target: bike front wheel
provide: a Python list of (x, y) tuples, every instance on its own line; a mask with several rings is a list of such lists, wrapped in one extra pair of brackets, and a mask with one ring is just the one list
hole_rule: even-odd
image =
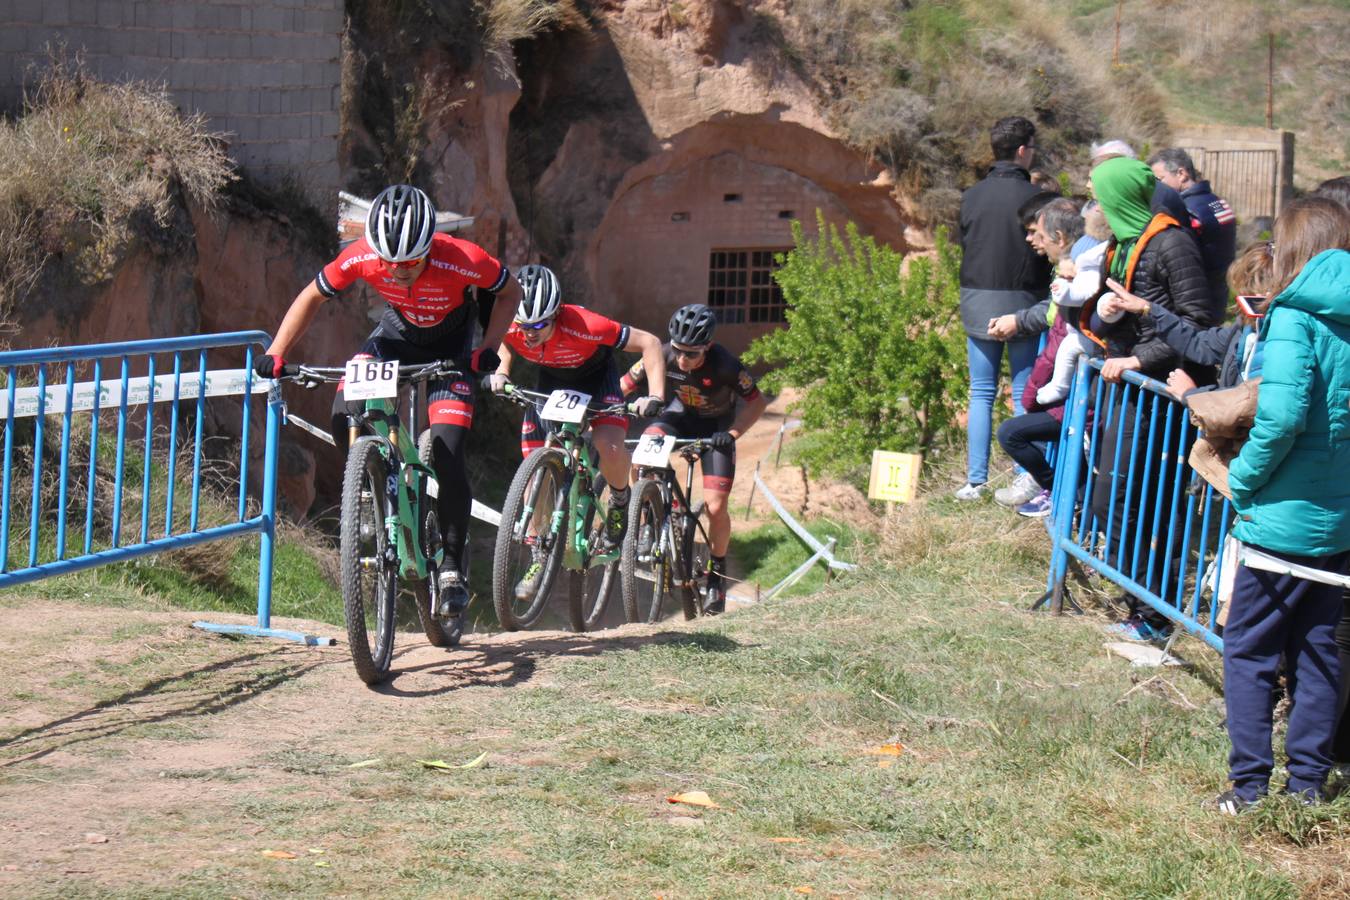
[(366, 684), (377, 684), (387, 677), (393, 652), (397, 585), (397, 564), (389, 546), (385, 524), (389, 509), (387, 490), (389, 467), (377, 438), (364, 437), (352, 444), (343, 480), (340, 540), (340, 569), (345, 618), (351, 654), (358, 674)]
[(707, 540), (710, 527), (710, 518), (703, 501), (694, 504), (687, 514), (676, 514), (680, 521), (676, 539), (679, 545), (680, 564), (675, 573), (680, 585), (678, 592), (685, 619), (693, 619), (701, 612), (703, 604), (703, 594), (706, 587), (711, 553)]
[(502, 509), (493, 560), (493, 602), (501, 627), (506, 630), (525, 629), (538, 620), (544, 609), (562, 560), (566, 535), (566, 461), (560, 452), (550, 447), (532, 451), (516, 472)]
[(626, 620), (630, 623), (659, 621), (668, 585), (670, 556), (666, 528), (665, 498), (659, 482), (647, 477), (633, 492), (628, 515), (629, 524), (620, 561), (621, 587)]

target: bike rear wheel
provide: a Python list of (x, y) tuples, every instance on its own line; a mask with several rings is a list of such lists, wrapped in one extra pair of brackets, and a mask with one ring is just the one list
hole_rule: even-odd
[(667, 545), (665, 499), (659, 481), (645, 477), (633, 492), (629, 510), (629, 526), (620, 560), (621, 586), (626, 620), (630, 623), (644, 622), (653, 623), (660, 619), (669, 580), (670, 549)]
[(544, 609), (562, 560), (567, 529), (566, 514), (566, 460), (557, 449), (541, 448), (532, 452), (516, 472), (502, 509), (493, 562), (493, 602), (501, 627), (506, 630), (525, 629), (538, 620)]
[(351, 653), (357, 673), (365, 683), (373, 685), (383, 681), (387, 675), (392, 657), (395, 631), (395, 602), (397, 591), (397, 563), (389, 546), (385, 522), (389, 511), (388, 485), (389, 467), (377, 438), (366, 437), (357, 440), (350, 449), (343, 482), (340, 539), (340, 566), (344, 611)]
[[(441, 539), (435, 499), (425, 495), (422, 530), (423, 552), (429, 562), (428, 578), (412, 586), (413, 599), (422, 629), (430, 644), (437, 647), (451, 647), (458, 644), (462, 635), (462, 624), (438, 618), (433, 615), (433, 605), (437, 598), (436, 568), (430, 562), (439, 546)], [(430, 466), (432, 434), (429, 429), (423, 431), (418, 440), (418, 455), (423, 464)]]
[[(619, 559), (616, 558), (602, 565), (587, 565), (580, 571), (572, 571), (569, 583), (569, 622), (575, 632), (593, 630), (602, 620), (612, 593), (619, 582), (618, 573)], [(606, 527), (606, 516), (601, 514), (600, 496), (604, 492), (605, 482), (604, 477), (596, 474), (593, 486), (594, 501), (590, 504), (585, 520), (583, 533), (588, 537), (587, 546), (593, 551), (602, 544)]]

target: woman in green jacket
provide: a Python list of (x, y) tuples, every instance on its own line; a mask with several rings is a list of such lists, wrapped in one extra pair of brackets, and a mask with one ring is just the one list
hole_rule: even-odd
[[(1256, 417), (1247, 442), (1229, 468), (1236, 519), (1232, 532), (1243, 543), (1291, 563), (1341, 576), (1350, 565), (1350, 330), (1350, 211), (1323, 198), (1307, 198), (1288, 205), (1274, 227), (1274, 283), (1279, 286), (1261, 328), (1264, 358)], [(1234, 815), (1259, 800), (1267, 791), (1274, 764), (1271, 741), (1272, 699), (1280, 656), (1286, 657), (1286, 677), (1293, 699), (1286, 741), (1289, 777), (1284, 790), (1309, 803), (1320, 800), (1329, 770), (1340, 673), (1334, 630), (1340, 616), (1340, 588), (1334, 584), (1238, 566), (1224, 639), (1224, 664), (1232, 788), (1217, 799), (1220, 810)]]

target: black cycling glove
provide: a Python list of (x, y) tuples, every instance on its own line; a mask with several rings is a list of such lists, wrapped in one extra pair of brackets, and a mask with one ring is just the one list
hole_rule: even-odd
[(274, 379), (281, 377), (284, 361), (280, 356), (264, 354), (254, 358), (253, 370), (259, 378)]
[(727, 450), (733, 447), (736, 439), (727, 431), (718, 431), (709, 436), (706, 440), (707, 444), (714, 449), (719, 450)]

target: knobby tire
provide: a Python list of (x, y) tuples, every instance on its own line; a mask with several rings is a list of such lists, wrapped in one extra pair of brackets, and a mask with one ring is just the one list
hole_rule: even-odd
[[(626, 621), (630, 623), (654, 623), (660, 620), (669, 581), (670, 551), (667, 534), (665, 498), (659, 481), (645, 477), (633, 492), (629, 510), (629, 526), (620, 560), (621, 587)], [(645, 563), (638, 560), (639, 543), (644, 529), (650, 534), (649, 558)], [(646, 572), (651, 581), (639, 576), (639, 572)], [(647, 603), (642, 603), (645, 592)]]
[[(386, 679), (392, 657), (395, 628), (395, 602), (397, 591), (397, 568), (385, 558), (388, 539), (385, 523), (389, 500), (385, 492), (389, 468), (377, 439), (365, 436), (352, 444), (343, 479), (340, 539), (340, 567), (344, 611), (351, 654), (359, 677), (367, 684), (374, 685)], [(374, 615), (375, 629), (372, 642), (366, 619)], [(362, 558), (374, 561), (370, 566), (362, 566)], [(368, 525), (363, 535), (362, 522)]]
[[(533, 495), (532, 507), (538, 511), (540, 502), (547, 502), (551, 522), (551, 513), (568, 499), (563, 492), (567, 465), (562, 454), (554, 448), (541, 448), (533, 451), (519, 467), (513, 479), (501, 512), (501, 518), (494, 550), (492, 587), (494, 605), (501, 627), (509, 631), (529, 627), (538, 620), (545, 607), (564, 554), (568, 523), (565, 515), (558, 533), (546, 536), (552, 542), (543, 565), (543, 574), (533, 596), (524, 608), (517, 608), (514, 594), (517, 582), (527, 566), (516, 572), (512, 565), (512, 555), (521, 545), (514, 540), (514, 526)], [(546, 489), (555, 493), (551, 500), (544, 500)]]

